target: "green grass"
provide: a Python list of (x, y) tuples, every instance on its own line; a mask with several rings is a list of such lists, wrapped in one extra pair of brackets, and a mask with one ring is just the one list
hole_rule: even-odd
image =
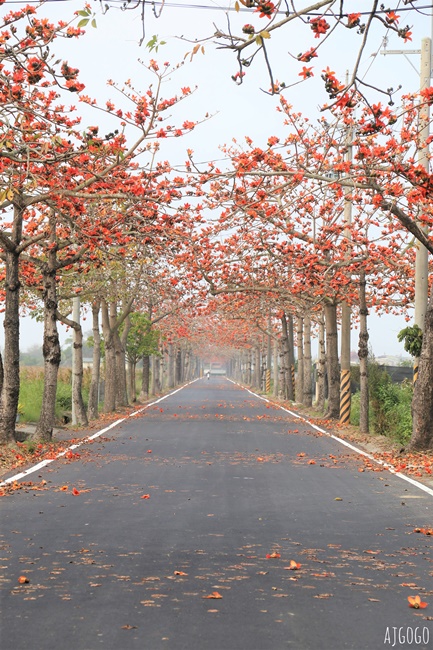
[(19, 401), (22, 408), (22, 411), (20, 415), (20, 421), (27, 422), (37, 422), (39, 419), (42, 401), (43, 387), (43, 379), (34, 378), (34, 379), (21, 379)]
[[(36, 422), (39, 420), (42, 402), (44, 381), (43, 383), (43, 369), (30, 368), (23, 368), (21, 374), (20, 393), (19, 397), (20, 411), (20, 422)], [(57, 389), (56, 406), (56, 417), (60, 423), (63, 413), (72, 411), (72, 397), (71, 374), (70, 370), (64, 369), (59, 374)], [(88, 397), (88, 382), (85, 382), (83, 390), (83, 398), (86, 405)]]
[[(374, 385), (370, 387), (370, 395), (369, 416), (371, 432), (375, 434), (384, 435), (393, 439), (404, 445), (408, 443), (412, 434), (412, 421), (411, 408), (413, 389), (411, 382), (404, 382), (400, 384), (394, 384), (385, 372), (384, 376), (375, 381)], [(360, 393), (356, 392), (352, 397), (351, 416), (351, 424), (359, 427), (360, 409)]]

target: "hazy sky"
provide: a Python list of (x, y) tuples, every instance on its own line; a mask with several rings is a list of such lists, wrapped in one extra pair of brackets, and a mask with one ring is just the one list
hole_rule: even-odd
[[(117, 103), (120, 98), (106, 82), (111, 78), (120, 84), (130, 78), (137, 90), (145, 90), (152, 81), (150, 74), (138, 61), (154, 58), (161, 62), (184, 63), (167, 84), (166, 96), (170, 96), (183, 86), (199, 86), (195, 94), (175, 109), (172, 121), (199, 120), (207, 113), (214, 116), (186, 137), (164, 142), (164, 156), (175, 164), (183, 165), (186, 148), (194, 149), (196, 160), (215, 160), (223, 157), (218, 147), (236, 138), (240, 142), (249, 135), (258, 146), (264, 145), (270, 135), (285, 135), (281, 117), (275, 110), (279, 100), (262, 91), (270, 86), (264, 66), (259, 62), (249, 69), (242, 85), (238, 87), (230, 77), (238, 70), (233, 53), (218, 50), (211, 44), (205, 44), (205, 54), (199, 53), (192, 58), (187, 53), (192, 51), (195, 42), (187, 42), (178, 37), (202, 38), (214, 32), (214, 25), (225, 28), (229, 21), (241, 25), (247, 22), (261, 24), (256, 15), (193, 8), (194, 4), (212, 7), (234, 7), (234, 2), (193, 1), (166, 3), (160, 18), (154, 18), (151, 6), (146, 9), (146, 42), (156, 35), (167, 43), (155, 53), (137, 45), (142, 31), (140, 11), (123, 11), (113, 8), (102, 16), (100, 3), (91, 3), (92, 10), (96, 10), (97, 29), (88, 28), (86, 36), (77, 41), (73, 39), (54, 44), (53, 49), (72, 66), (80, 68), (80, 81), (86, 84), (85, 93), (98, 99), (102, 104), (109, 98)], [(318, 107), (327, 100), (320, 77), (321, 70), (328, 65), (342, 78), (356, 55), (359, 39), (352, 30), (343, 34), (338, 40), (331, 38), (325, 57), (313, 60), (315, 77), (288, 90), (285, 95), (294, 108), (316, 120), (320, 115)], [(406, 92), (416, 90), (419, 85), (419, 56), (380, 55), (383, 45), (383, 32), (379, 31), (370, 42), (361, 72), (368, 84), (395, 88), (402, 83)], [(275, 78), (288, 84), (299, 81), (300, 64), (288, 52), (295, 56), (316, 44), (311, 37), (311, 30), (299, 28), (281, 31), (269, 41), (269, 50)], [(370, 317), (370, 333), (374, 355), (404, 353), (402, 345), (397, 342), (396, 335), (406, 323), (402, 317)], [(405, 44), (390, 33), (387, 49), (419, 49), (422, 37), (431, 35), (431, 18), (419, 16), (413, 24), (413, 43)], [(72, 0), (48, 3), (39, 13), (52, 19), (67, 18), (82, 4)], [(42, 341), (42, 326), (28, 318), (22, 318), (22, 349)], [(76, 104), (84, 114), (83, 125), (103, 122), (103, 113), (94, 114), (78, 104), (74, 95), (67, 100)], [(2, 14), (10, 9), (7, 3), (1, 7)], [(402, 12), (401, 25), (408, 23)], [(62, 340), (68, 336), (62, 328)], [(355, 340), (351, 349), (358, 348)]]

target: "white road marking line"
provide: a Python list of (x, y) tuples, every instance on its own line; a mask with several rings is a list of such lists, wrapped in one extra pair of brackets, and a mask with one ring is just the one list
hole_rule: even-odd
[(184, 388), (198, 380), (195, 379), (166, 395), (158, 399), (131, 413), (125, 417), (115, 421), (108, 426), (94, 434), (84, 439), (80, 442), (72, 445), (56, 455), (54, 458), (44, 460), (35, 465), (30, 467), (26, 470), (15, 475), (7, 479), (0, 483), (0, 487), (7, 485), (10, 483), (15, 482), (43, 468), (54, 461), (64, 456), (67, 452), (77, 448), (84, 444), (101, 436), (113, 428), (125, 421), (130, 417), (142, 412), (152, 406), (175, 394)]
[(307, 424), (314, 429), (344, 445), (359, 454), (366, 457), (377, 464), (384, 467), (396, 476), (406, 481), (430, 495), (433, 496), (433, 489), (395, 470), (393, 466), (379, 459), (376, 459), (374, 456), (339, 437), (324, 430), (302, 416), (256, 393), (236, 382), (228, 378), (227, 379), (232, 383), (242, 388), (254, 396), (286, 412)]

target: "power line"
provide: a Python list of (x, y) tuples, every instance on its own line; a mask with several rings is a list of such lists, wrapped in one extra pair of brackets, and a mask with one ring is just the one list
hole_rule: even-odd
[[(126, 0), (100, 0), (100, 4), (108, 8), (116, 5), (125, 10), (132, 10), (137, 7), (144, 4), (150, 7), (156, 6), (161, 7), (168, 7), (180, 9), (187, 9), (208, 10), (241, 13), (239, 12), (254, 13), (255, 8), (240, 7), (239, 10), (234, 7), (223, 7), (215, 4), (211, 5), (171, 2), (166, 2), (162, 0), (154, 0), (150, 1), (144, 0), (132, 0), (131, 3)], [(433, 9), (433, 4), (415, 7), (411, 6), (398, 8), (399, 13), (410, 12), (417, 12)], [(18, 5), (41, 4), (40, 0), (8, 0), (6, 5)], [(43, 0), (42, 4), (64, 3), (63, 4), (74, 2), (76, 0)], [(389, 14), (390, 8), (377, 10), (375, 14)], [(324, 14), (316, 11), (302, 15), (313, 16), (321, 16)], [(290, 11), (278, 10), (275, 14), (284, 15), (289, 15)], [(371, 11), (361, 11), (357, 12), (362, 16), (366, 16), (370, 15)], [(342, 15), (347, 17), (347, 14)], [(134, 6), (127, 6), (130, 4)]]

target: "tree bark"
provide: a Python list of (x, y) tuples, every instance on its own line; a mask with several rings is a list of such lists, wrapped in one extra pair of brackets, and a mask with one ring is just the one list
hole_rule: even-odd
[(116, 405), (123, 407), (128, 406), (128, 399), (126, 381), (126, 358), (124, 345), (117, 328), (116, 328), (113, 333), (114, 346), (115, 350), (116, 395)]
[(155, 354), (154, 353), (151, 357), (151, 378), (150, 393), (153, 395), (157, 394), (156, 393), (156, 371), (157, 373), (156, 364), (157, 358)]
[(261, 354), (259, 345), (256, 345), (254, 354), (255, 358), (254, 365), (254, 387), (257, 391), (261, 389)]
[(100, 346), (101, 342), (99, 323), (100, 301), (95, 301), (92, 305), (92, 328), (94, 345), (93, 349), (92, 370), (91, 380), (89, 392), (88, 410), (87, 413), (89, 420), (96, 419), (99, 417), (99, 411), (98, 407), (99, 397), (100, 370), (101, 352)]
[(186, 348), (185, 353), (184, 361), (183, 376), (183, 381), (190, 381), (190, 350)]
[(175, 385), (177, 385), (181, 384), (182, 380), (182, 351), (180, 346), (178, 346), (176, 351), (175, 362)]
[(288, 394), (291, 401), (295, 401), (295, 383), (294, 379), (295, 375), (295, 360), (294, 337), (294, 329), (293, 314), (289, 314), (288, 319), (288, 361), (289, 375), (288, 380), (289, 392)]
[(105, 380), (104, 401), (104, 405), (103, 409), (105, 413), (113, 412), (116, 408), (116, 389), (115, 385), (116, 379), (116, 359), (113, 336), (110, 325), (110, 319), (107, 301), (102, 300), (101, 304), (102, 324), (105, 348)]
[(130, 359), (128, 361), (127, 359), (126, 370), (127, 391), (128, 399), (129, 403), (136, 403), (136, 383), (135, 379), (136, 371), (136, 365), (135, 361)]
[(88, 426), (88, 420), (82, 394), (83, 378), (84, 373), (83, 366), (83, 356), (82, 352), (83, 346), (83, 335), (81, 326), (78, 322), (73, 329), (73, 344), (75, 353), (73, 356), (74, 363), (72, 369), (73, 377), (72, 388), (72, 399), (75, 418), (77, 426)]
[(326, 343), (327, 353), (328, 396), (327, 418), (339, 419), (340, 411), (340, 375), (338, 351), (337, 307), (335, 303), (328, 303), (325, 306)]
[(142, 370), (142, 378), (141, 389), (139, 397), (140, 401), (146, 401), (149, 396), (150, 372), (150, 356), (145, 354), (142, 358), (143, 367)]
[(0, 395), (3, 388), (4, 376), (3, 358), (1, 352), (0, 353)]
[(287, 398), (287, 389), (288, 391), (287, 383), (288, 371), (286, 367), (286, 358), (284, 341), (283, 334), (280, 339), (279, 354), (280, 359), (279, 378), (279, 395), (281, 399), (286, 400)]
[(279, 388), (279, 382), (278, 353), (278, 341), (275, 337), (273, 344), (273, 396), (276, 397), (278, 396)]
[(312, 406), (313, 397), (312, 384), (312, 363), (311, 340), (311, 320), (309, 315), (304, 315), (304, 352), (303, 357), (304, 357), (303, 380), (303, 404), (308, 407)]
[(4, 344), (3, 377), (2, 389), (0, 395), (0, 444), (7, 444), (15, 441), (15, 429), (19, 398), (20, 384), (20, 366), (19, 362), (20, 348), (20, 319), (19, 315), (20, 301), (19, 261), (20, 257), (19, 247), (22, 241), (23, 218), (26, 207), (21, 195), (15, 194), (14, 198), (13, 221), (11, 236), (4, 248), (5, 275), (4, 286), (5, 296), (4, 325)]
[(168, 389), (174, 388), (175, 384), (175, 362), (173, 344), (169, 342), (168, 349), (168, 357), (167, 361), (168, 369)]
[[(128, 406), (128, 400), (126, 386), (126, 369), (125, 346), (119, 335), (119, 329), (130, 313), (135, 299), (131, 297), (124, 307), (121, 315), (117, 315), (117, 306), (114, 300), (108, 304), (106, 299), (101, 300), (102, 325), (105, 347), (105, 383), (104, 412), (111, 412), (115, 410), (117, 406)], [(126, 323), (123, 334), (126, 340), (128, 328), (128, 323)]]
[(317, 366), (317, 408), (323, 412), (325, 408), (325, 386), (326, 364), (325, 332), (325, 327), (323, 317), (322, 317), (319, 324), (319, 356)]
[(368, 374), (368, 344), (369, 336), (367, 326), (368, 311), (366, 297), (366, 279), (365, 272), (360, 272), (360, 291), (359, 295), (360, 315), (360, 327), (358, 355), (360, 364), (360, 423), (359, 425), (360, 433), (369, 433), (369, 397)]
[(303, 356), (304, 352), (303, 347), (303, 317), (297, 317), (297, 350), (298, 364), (296, 382), (296, 401), (303, 404), (304, 373), (304, 360)]
[(412, 405), (413, 427), (411, 440), (408, 447), (409, 451), (429, 451), (433, 450), (433, 291), (432, 289), (427, 309), (423, 333), (423, 339), (421, 353), (419, 360), (418, 378), (415, 384)]
[(161, 357), (158, 355), (154, 355), (154, 367), (153, 365), (154, 372), (154, 383), (153, 394), (157, 394), (161, 392), (162, 388), (161, 377)]
[(51, 441), (55, 421), (55, 414), (58, 370), (61, 359), (61, 351), (57, 326), (57, 296), (56, 273), (56, 249), (48, 251), (48, 259), (47, 266), (43, 271), (44, 330), (43, 341), (44, 373), (44, 385), (40, 417), (35, 432), (31, 435), (31, 439), (41, 441)]
[(249, 387), (250, 386), (252, 382), (252, 363), (251, 359), (252, 355), (252, 351), (251, 348), (246, 351), (247, 355), (246, 368), (246, 383)]

